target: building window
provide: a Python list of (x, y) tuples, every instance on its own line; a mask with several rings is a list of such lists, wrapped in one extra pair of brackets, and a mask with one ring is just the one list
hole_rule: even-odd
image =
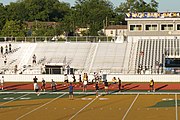
[(161, 30), (165, 30), (166, 31), (171, 30), (172, 32), (173, 28), (173, 24), (162, 24), (161, 26)]
[(113, 31), (111, 31), (111, 34), (113, 34)]
[(145, 25), (145, 30), (148, 31), (157, 31), (157, 25)]
[(180, 30), (180, 24), (177, 24), (177, 30)]
[(142, 29), (142, 25), (130, 25), (130, 31), (141, 31)]

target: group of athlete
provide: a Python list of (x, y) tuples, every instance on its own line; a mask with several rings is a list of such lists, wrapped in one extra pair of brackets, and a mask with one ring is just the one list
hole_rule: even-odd
[[(34, 90), (36, 93), (38, 97), (40, 95), (40, 91), (44, 91), (45, 93), (46, 89), (46, 82), (44, 78), (42, 78), (42, 83), (40, 88), (37, 81), (38, 81), (38, 78), (36, 76), (33, 78), (34, 86)], [(52, 91), (56, 91), (57, 90), (56, 86), (57, 86), (56, 82), (52, 79), (51, 80), (51, 87)]]

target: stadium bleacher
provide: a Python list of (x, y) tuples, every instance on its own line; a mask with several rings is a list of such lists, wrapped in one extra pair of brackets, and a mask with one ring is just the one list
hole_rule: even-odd
[[(4, 65), (4, 58), (1, 54), (1, 64), (0, 62), (1, 71), (5, 71), (5, 74), (14, 74), (14, 66), (17, 65), (18, 73), (23, 74), (30, 74), (35, 73), (31, 71), (36, 71), (37, 74), (41, 74), (41, 70), (42, 64), (55, 63), (63, 63), (65, 58), (67, 63), (72, 67), (81, 71), (82, 72), (86, 72), (91, 73), (99, 71), (103, 71), (109, 74), (152, 74), (156, 73), (160, 74), (164, 73), (163, 69), (164, 61), (165, 56), (180, 56), (180, 48), (179, 50), (180, 43), (178, 39), (140, 39), (136, 42), (126, 42), (122, 43), (106, 42), (98, 42), (94, 43), (90, 42), (38, 42), (34, 43), (22, 42), (16, 42), (12, 43), (12, 49), (16, 52), (12, 52), (6, 55), (7, 59), (7, 63), (8, 64)], [(32, 56), (35, 54), (37, 58), (37, 64), (34, 66), (32, 63)], [(3, 42), (1, 45), (5, 46), (5, 45), (10, 43)]]

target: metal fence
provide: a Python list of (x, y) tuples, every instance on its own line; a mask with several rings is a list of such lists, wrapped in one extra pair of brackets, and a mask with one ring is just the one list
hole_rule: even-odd
[(100, 36), (33, 36), (29, 37), (0, 37), (0, 42), (6, 42), (10, 41), (15, 42), (114, 42), (116, 39), (116, 37)]

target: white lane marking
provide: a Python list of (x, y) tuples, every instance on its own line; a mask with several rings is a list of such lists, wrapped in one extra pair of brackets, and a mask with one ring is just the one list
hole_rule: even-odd
[(97, 99), (99, 97), (94, 98), (91, 102), (90, 102), (81, 109), (68, 120), (71, 120), (76, 116), (87, 107)]
[(24, 97), (19, 99), (23, 100), (28, 100), (32, 98), (29, 97)]
[(57, 97), (46, 103), (28, 112), (21, 116), (16, 119), (17, 120), (18, 120), (26, 116), (39, 109), (49, 104), (59, 98), (63, 97), (66, 93), (64, 93), (64, 94)]
[(3, 103), (1, 105), (0, 103), (1, 106), (9, 103), (21, 98), (30, 94), (31, 93), (27, 93), (27, 94), (21, 96), (11, 100)]
[(13, 97), (7, 97), (2, 99), (6, 100), (13, 100), (15, 98)]
[(137, 95), (128, 109), (122, 119), (123, 120), (124, 120), (127, 115), (135, 102), (137, 99), (139, 95), (138, 93)]
[(81, 100), (92, 100), (92, 98), (81, 98)]
[(100, 98), (98, 99), (103, 101), (105, 100), (108, 100), (110, 98)]
[(177, 98), (177, 94), (175, 94), (175, 102), (176, 106), (175, 104), (176, 108), (176, 120), (178, 120), (178, 107)]
[(168, 101), (175, 100), (173, 98), (163, 98), (162, 101)]

